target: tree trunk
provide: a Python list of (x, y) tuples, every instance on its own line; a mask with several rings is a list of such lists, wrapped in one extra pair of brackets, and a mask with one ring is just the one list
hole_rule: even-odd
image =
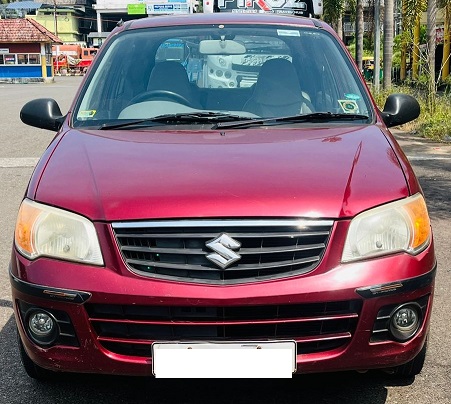
[[(400, 79), (401, 81), (405, 81), (407, 74), (407, 42), (406, 38), (407, 32), (407, 27), (406, 18), (403, 18), (402, 20), (401, 53), (401, 58)], [(408, 0), (403, 0), (402, 3), (402, 14), (406, 16), (406, 1)]]
[(436, 21), (437, 7), (436, 0), (428, 0), (427, 15), (428, 48), (428, 93), (427, 95), (429, 112), (434, 113), (435, 109), (436, 86), (435, 79), (435, 60), (436, 38)]
[(344, 15), (340, 14), (337, 21), (337, 26), (336, 30), (339, 37), (343, 40), (344, 40), (343, 29), (343, 16)]
[(445, 8), (444, 34), (443, 56), (442, 63), (442, 80), (444, 80), (449, 76), (450, 68), (449, 70), (450, 63), (449, 58), (450, 60), (450, 49), (451, 51), (450, 42), (450, 5), (447, 5)]
[(394, 20), (394, 0), (385, 0), (384, 21), (384, 29), (383, 52), (383, 88), (388, 90), (391, 86), (392, 78), (391, 72), (392, 70), (393, 48), (393, 42)]
[(417, 17), (414, 28), (414, 42), (413, 46), (412, 65), (412, 79), (414, 80), (418, 80), (419, 76), (419, 70), (420, 48), (419, 49), (420, 42), (420, 17)]
[(357, 0), (356, 5), (356, 22), (355, 26), (356, 30), (356, 53), (355, 58), (360, 71), (363, 71), (363, 43), (364, 25), (363, 4), (363, 0)]

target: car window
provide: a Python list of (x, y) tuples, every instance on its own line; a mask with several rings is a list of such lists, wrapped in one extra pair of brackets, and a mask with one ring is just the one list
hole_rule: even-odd
[(290, 29), (273, 26), (256, 27), (239, 25), (213, 27), (195, 26), (175, 28), (153, 28), (127, 31), (116, 36), (107, 44), (107, 48), (88, 79), (74, 114), (73, 126), (97, 126), (101, 124), (130, 119), (145, 119), (167, 114), (175, 114), (195, 112), (220, 112), (246, 117), (277, 117), (318, 112), (372, 115), (367, 94), (349, 59), (332, 35), (325, 31), (307, 27)]

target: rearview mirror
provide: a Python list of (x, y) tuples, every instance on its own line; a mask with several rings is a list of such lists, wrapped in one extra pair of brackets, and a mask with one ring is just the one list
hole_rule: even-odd
[(235, 55), (242, 54), (246, 53), (246, 49), (244, 45), (238, 42), (231, 40), (202, 40), (199, 45), (199, 52), (204, 55)]
[(22, 108), (20, 114), (20, 118), (22, 122), (28, 125), (39, 128), (54, 131), (58, 131), (62, 125), (65, 117), (63, 116), (57, 103), (54, 99), (48, 98), (40, 98), (42, 99), (37, 99), (27, 102)]
[(381, 114), (383, 120), (388, 127), (391, 127), (404, 124), (417, 118), (420, 113), (420, 106), (417, 100), (410, 95), (398, 93), (400, 94), (392, 94), (388, 96), (383, 110)]

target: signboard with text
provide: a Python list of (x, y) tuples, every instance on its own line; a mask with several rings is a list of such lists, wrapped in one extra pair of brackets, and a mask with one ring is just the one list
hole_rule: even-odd
[(190, 11), (187, 0), (178, 0), (174, 1), (170, 0), (150, 0), (147, 4), (147, 14), (186, 14), (190, 13)]
[(145, 15), (147, 12), (146, 8), (146, 4), (142, 3), (138, 3), (140, 4), (127, 4), (127, 14), (130, 15)]

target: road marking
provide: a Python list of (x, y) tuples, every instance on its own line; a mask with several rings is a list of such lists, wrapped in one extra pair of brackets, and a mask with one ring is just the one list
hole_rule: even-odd
[(0, 158), (0, 168), (12, 168), (31, 167), (35, 167), (36, 165), (39, 160), (39, 158)]

